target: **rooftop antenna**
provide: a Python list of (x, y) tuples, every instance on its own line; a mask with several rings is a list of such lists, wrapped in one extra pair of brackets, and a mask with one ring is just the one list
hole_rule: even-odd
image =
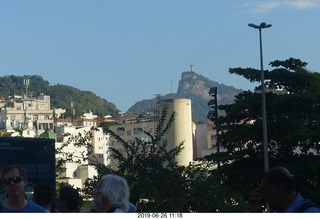
[(172, 94), (172, 83), (173, 85), (172, 78), (170, 82), (171, 84), (171, 96)]
[(70, 101), (71, 109), (72, 113), (71, 111), (72, 115), (72, 118), (71, 119), (73, 124), (73, 121), (75, 114), (74, 102), (71, 96), (71, 103)]
[(26, 87), (26, 92), (25, 95), (27, 99), (28, 96), (28, 91), (29, 79), (27, 78), (26, 77), (23, 81), (23, 83)]
[(190, 68), (191, 66), (191, 72), (193, 72), (193, 65), (191, 63)]

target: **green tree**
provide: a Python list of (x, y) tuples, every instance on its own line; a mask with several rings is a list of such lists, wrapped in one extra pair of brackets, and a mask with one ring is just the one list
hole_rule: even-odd
[[(320, 75), (304, 69), (307, 63), (291, 58), (284, 61), (276, 61), (269, 63), (274, 69), (265, 72), (266, 85), (267, 89), (266, 97), (269, 152), (269, 159), (270, 167), (281, 165), (287, 167), (296, 176), (298, 188), (301, 193), (315, 202), (320, 203), (319, 179), (320, 175), (319, 155), (320, 149), (320, 91), (319, 87)], [(261, 94), (246, 91), (237, 95), (234, 104), (220, 106), (219, 108), (225, 111), (226, 115), (218, 120), (222, 130), (220, 134), (221, 143), (227, 151), (218, 155), (210, 155), (207, 159), (215, 162), (219, 161), (223, 164), (217, 173), (223, 186), (230, 186), (230, 191), (224, 195), (237, 201), (237, 205), (231, 206), (234, 210), (240, 205), (245, 207), (246, 195), (250, 190), (256, 187), (256, 183), (263, 171), (262, 128)], [(252, 81), (260, 82), (260, 70), (249, 68), (231, 68), (230, 73), (240, 75)], [(256, 87), (257, 92), (262, 87)]]
[(187, 194), (187, 181), (184, 175), (184, 167), (176, 164), (175, 158), (183, 148), (183, 141), (173, 149), (168, 150), (167, 143), (164, 139), (174, 120), (175, 114), (167, 115), (167, 107), (164, 108), (154, 134), (147, 131), (139, 130), (149, 137), (150, 141), (143, 141), (137, 137), (130, 145), (114, 132), (109, 129), (108, 133), (121, 143), (124, 148), (123, 153), (111, 147), (112, 157), (119, 161), (117, 173), (124, 176), (127, 180), (130, 186), (130, 190), (132, 201), (137, 204), (139, 211), (160, 212), (180, 212), (186, 210), (185, 202)]
[[(64, 156), (58, 161), (61, 165), (66, 161), (72, 161), (81, 162), (84, 160), (88, 160), (90, 164), (95, 165), (99, 175), (91, 179), (87, 179), (83, 192), (86, 198), (92, 198), (93, 190), (102, 176), (108, 173), (112, 173), (123, 176), (127, 179), (130, 190), (131, 202), (135, 203), (140, 211), (155, 212), (182, 212), (189, 211), (188, 200), (190, 196), (188, 192), (190, 184), (187, 177), (186, 171), (186, 167), (180, 166), (176, 163), (175, 158), (183, 148), (183, 141), (173, 149), (168, 149), (165, 137), (171, 126), (174, 120), (175, 113), (168, 115), (166, 106), (162, 111), (160, 119), (154, 133), (147, 132), (141, 129), (140, 131), (145, 133), (149, 137), (150, 141), (143, 141), (137, 138), (130, 144), (124, 140), (107, 126), (103, 126), (107, 133), (116, 138), (122, 144), (124, 151), (110, 148), (111, 156), (118, 161), (118, 167), (115, 171), (107, 167), (93, 159), (90, 139), (92, 138), (92, 132), (97, 130), (93, 128), (90, 132), (74, 136), (70, 136), (69, 141), (64, 144), (57, 152)], [(63, 153), (63, 147), (67, 147), (71, 143), (80, 148), (84, 147), (88, 149), (80, 157), (76, 158), (73, 153)]]

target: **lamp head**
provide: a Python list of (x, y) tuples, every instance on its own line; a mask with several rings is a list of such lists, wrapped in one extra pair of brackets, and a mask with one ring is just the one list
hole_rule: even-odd
[(252, 23), (249, 23), (248, 26), (253, 28), (258, 29), (261, 27), (257, 25)]
[(263, 21), (260, 25), (252, 24), (254, 23), (250, 23), (247, 25), (256, 29), (259, 29), (268, 28), (272, 26), (271, 24), (267, 24), (264, 22)]
[(263, 22), (260, 24), (260, 28), (265, 28), (266, 24), (267, 23)]

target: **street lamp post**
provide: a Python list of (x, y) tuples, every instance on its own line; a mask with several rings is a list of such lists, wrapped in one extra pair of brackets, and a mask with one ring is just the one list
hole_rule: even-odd
[(263, 141), (264, 161), (264, 167), (265, 171), (268, 171), (269, 169), (268, 148), (267, 129), (266, 107), (265, 94), (264, 74), (263, 65), (263, 61), (262, 42), (262, 37), (261, 30), (265, 28), (268, 28), (272, 26), (271, 24), (267, 24), (264, 22), (263, 22), (259, 25), (249, 23), (248, 26), (259, 30), (260, 48), (260, 55), (261, 75), (261, 91), (262, 107), (263, 127)]

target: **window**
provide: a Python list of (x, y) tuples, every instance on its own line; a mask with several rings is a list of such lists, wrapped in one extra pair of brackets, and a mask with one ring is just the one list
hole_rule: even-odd
[(128, 144), (133, 144), (133, 140), (130, 139), (128, 140), (127, 141)]
[(141, 134), (141, 132), (140, 128), (134, 128), (133, 130), (135, 135), (140, 134)]
[(122, 136), (125, 134), (125, 131), (120, 129), (117, 130), (117, 135)]
[(141, 137), (141, 141), (146, 142), (150, 141), (149, 140), (149, 137), (145, 136), (147, 137)]

